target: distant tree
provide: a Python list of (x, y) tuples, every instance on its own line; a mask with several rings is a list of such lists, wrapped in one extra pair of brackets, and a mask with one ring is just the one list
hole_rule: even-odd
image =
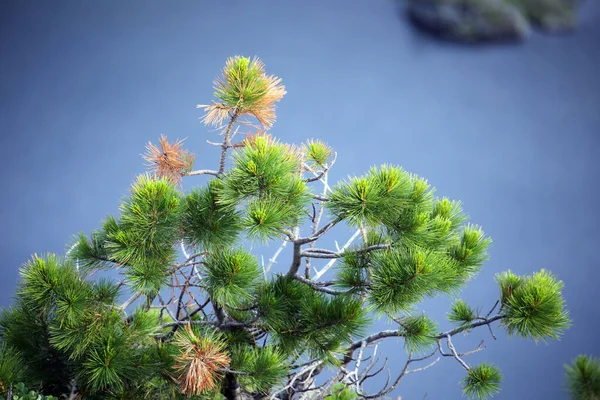
[(569, 365), (565, 365), (567, 382), (567, 387), (572, 399), (579, 400), (600, 400), (600, 360), (596, 357), (584, 355), (580, 355)]
[[(491, 364), (468, 365), (466, 357), (484, 346), (464, 352), (455, 348), (452, 337), (484, 326), (491, 331), (496, 322), (510, 334), (541, 341), (558, 338), (570, 323), (562, 295), (563, 283), (544, 270), (523, 277), (507, 271), (498, 275), (500, 299), (484, 314), (457, 298), (447, 315), (456, 328), (441, 332), (433, 319), (415, 310), (421, 300), (445, 293), (457, 297), (461, 287), (481, 269), (490, 241), (478, 226), (467, 224), (460, 202), (436, 197), (427, 181), (396, 166), (384, 165), (330, 187), (327, 176), (338, 155), (322, 141), (311, 140), (301, 146), (285, 145), (266, 133), (275, 121), (275, 104), (286, 93), (279, 78), (266, 75), (261, 61), (237, 56), (227, 61), (222, 76), (215, 81), (215, 102), (204, 106), (204, 123), (220, 130), (220, 159), (216, 170), (193, 170), (194, 158), (179, 141), (170, 144), (164, 136), (158, 145), (149, 144), (145, 156), (153, 171), (136, 179), (116, 218), (110, 216), (88, 237), (80, 233), (64, 258), (51, 254), (34, 257), (22, 267), (15, 302), (0, 318), (0, 391), (8, 393), (19, 381), (46, 394), (70, 398), (245, 399), (375, 398), (389, 395), (406, 375), (428, 368), (444, 357), (454, 359), (466, 372), (462, 388), (469, 397), (486, 398), (500, 391), (501, 372)], [(364, 384), (385, 369), (387, 358), (376, 350), (386, 337), (402, 341), (407, 357), (381, 389), (368, 392)], [(322, 244), (334, 227), (346, 225), (356, 231), (343, 246)], [(181, 178), (201, 175), (209, 179), (184, 195)], [(254, 254), (257, 243), (267, 244), (280, 241), (266, 260)], [(370, 333), (368, 329), (375, 318), (386, 318), (394, 328)], [(121, 275), (121, 281), (94, 277), (102, 269)], [(284, 269), (275, 271), (273, 266), (288, 256)]]

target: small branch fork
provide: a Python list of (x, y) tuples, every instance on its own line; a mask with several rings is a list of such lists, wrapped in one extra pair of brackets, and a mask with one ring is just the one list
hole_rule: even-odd
[[(456, 360), (467, 372), (471, 369), (462, 358), (485, 349), (483, 340), (475, 349), (466, 352), (458, 353), (452, 340), (452, 336), (464, 331), (485, 325), (491, 330), (491, 324), (505, 317), (500, 314), (489, 317), (498, 304), (497, 302), (485, 317), (477, 317), (475, 321), (455, 329), (450, 330), (431, 337), (437, 341), (437, 347), (430, 353), (421, 357), (414, 357), (413, 351), (409, 351), (408, 358), (397, 377), (392, 381), (391, 371), (387, 368), (387, 378), (383, 386), (378, 392), (369, 394), (364, 391), (363, 386), (364, 382), (382, 373), (386, 370), (388, 360), (386, 357), (381, 363), (381, 357), (378, 352), (378, 346), (383, 339), (393, 337), (405, 337), (401, 330), (385, 330), (372, 334), (354, 342), (349, 346), (340, 371), (336, 376), (330, 379), (324, 387), (307, 389), (316, 392), (323, 396), (330, 393), (334, 384), (341, 381), (345, 388), (351, 387), (360, 398), (367, 399), (379, 398), (388, 394), (396, 388), (403, 377), (411, 373), (423, 371), (438, 363), (442, 357), (450, 357)], [(412, 364), (433, 358), (437, 353), (438, 357), (423, 366), (409, 369)], [(365, 354), (368, 348), (373, 348), (371, 355), (365, 358)], [(446, 342), (449, 352), (444, 351), (442, 341)], [(346, 367), (354, 361), (354, 368)], [(356, 358), (352, 355), (358, 350)]]
[[(330, 250), (320, 249), (310, 249), (301, 253), (301, 257), (315, 258), (326, 259), (335, 259), (343, 257), (350, 253), (348, 252), (341, 251), (335, 252)], [(350, 252), (358, 254), (361, 253), (365, 253), (377, 250), (387, 249), (390, 248), (390, 244), (378, 244), (376, 245), (372, 245), (365, 248)]]

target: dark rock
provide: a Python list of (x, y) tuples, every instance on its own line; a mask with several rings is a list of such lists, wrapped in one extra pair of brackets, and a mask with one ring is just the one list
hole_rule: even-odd
[(519, 7), (522, 11), (533, 24), (543, 30), (549, 32), (563, 32), (573, 30), (577, 23), (576, 16), (576, 11), (575, 7), (579, 4), (579, 1), (573, 0), (506, 0)]
[(501, 0), (409, 0), (407, 11), (410, 18), (418, 27), (442, 37), (449, 39), (466, 42), (474, 42), (508, 40), (520, 40), (526, 38), (530, 32), (530, 25), (518, 7)]

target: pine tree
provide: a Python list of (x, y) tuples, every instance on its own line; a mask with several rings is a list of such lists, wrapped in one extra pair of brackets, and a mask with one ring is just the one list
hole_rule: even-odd
[[(19, 382), (49, 395), (71, 398), (240, 399), (381, 398), (395, 389), (406, 375), (428, 368), (446, 356), (466, 371), (462, 389), (468, 397), (486, 398), (500, 391), (501, 373), (493, 364), (468, 365), (466, 356), (484, 347), (462, 352), (455, 348), (452, 337), (484, 326), (491, 331), (496, 323), (510, 334), (542, 341), (559, 338), (570, 323), (562, 295), (563, 283), (545, 269), (522, 277), (509, 271), (498, 275), (499, 299), (486, 315), (459, 299), (450, 307), (448, 318), (456, 328), (441, 332), (435, 320), (415, 310), (421, 300), (447, 293), (457, 299), (460, 289), (482, 268), (491, 241), (479, 226), (468, 223), (460, 202), (437, 196), (426, 180), (393, 165), (384, 165), (331, 186), (327, 179), (338, 155), (321, 140), (311, 140), (300, 146), (286, 145), (267, 133), (275, 121), (275, 105), (286, 93), (279, 78), (268, 76), (260, 60), (234, 56), (228, 60), (215, 85), (216, 102), (200, 106), (206, 112), (203, 123), (220, 131), (220, 157), (217, 169), (194, 170), (194, 156), (183, 148), (183, 141), (171, 143), (163, 136), (158, 146), (150, 143), (144, 156), (151, 170), (136, 180), (117, 217), (108, 216), (97, 231), (75, 237), (64, 258), (53, 254), (35, 255), (22, 268), (15, 303), (0, 316), (0, 392), (9, 393)], [(363, 384), (386, 368), (375, 353), (380, 342), (388, 337), (402, 340), (407, 355), (403, 366), (379, 392), (367, 392)], [(318, 247), (337, 225), (356, 231), (344, 246), (333, 248)], [(394, 329), (369, 333), (369, 327), (381, 317), (393, 323)], [(202, 179), (206, 180), (188, 193), (183, 193), (182, 179)], [(266, 262), (256, 254), (256, 244), (276, 251)], [(110, 271), (121, 280), (94, 278), (100, 270)], [(276, 260), (284, 269), (272, 269)]]

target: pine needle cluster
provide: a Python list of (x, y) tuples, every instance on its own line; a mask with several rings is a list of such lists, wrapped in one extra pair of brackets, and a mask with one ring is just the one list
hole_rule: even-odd
[(234, 57), (227, 60), (221, 77), (217, 78), (214, 83), (215, 95), (222, 102), (206, 106), (202, 106), (206, 114), (204, 120), (205, 124), (219, 126), (233, 113), (238, 116), (245, 115), (250, 115), (256, 118), (264, 128), (269, 129), (275, 121), (275, 103), (281, 99), (286, 93), (284, 85), (280, 85), (281, 79), (266, 75), (263, 63), (258, 58), (250, 59), (243, 57)]
[(467, 376), (463, 379), (464, 391), (465, 395), (473, 398), (484, 399), (491, 397), (500, 391), (500, 385), (502, 380), (502, 376), (498, 368), (488, 363), (483, 363), (469, 369)]
[(275, 238), (280, 238), (285, 234), (285, 230), (300, 224), (306, 208), (310, 202), (310, 193), (301, 175), (302, 167), (298, 151), (266, 136), (257, 136), (254, 140), (246, 142), (246, 147), (233, 154), (234, 165), (223, 179), (223, 187), (218, 194), (218, 204), (227, 207), (228, 212), (241, 212), (241, 226), (246, 229), (247, 237), (264, 241)]
[(566, 373), (566, 382), (567, 388), (572, 399), (577, 400), (596, 400), (600, 399), (600, 361), (597, 357), (585, 355), (580, 355), (569, 365), (565, 365)]
[(166, 179), (180, 185), (182, 177), (192, 170), (195, 156), (191, 154), (187, 151), (182, 149), (183, 145), (183, 141), (179, 140), (174, 143), (169, 143), (165, 135), (161, 135), (160, 142), (160, 148), (150, 142), (147, 145), (147, 151), (143, 158), (148, 161), (150, 169), (157, 177)]
[(221, 335), (210, 330), (202, 330), (193, 328), (189, 325), (185, 325), (183, 329), (178, 330), (173, 341), (173, 346), (179, 350), (179, 354), (175, 358), (175, 364), (174, 369), (177, 374), (182, 393), (187, 396), (194, 396), (215, 389), (222, 377), (222, 368), (230, 365), (230, 359), (226, 351), (226, 344)]
[(505, 317), (501, 323), (506, 326), (507, 331), (510, 335), (517, 333), (521, 336), (538, 340), (558, 339), (564, 330), (571, 325), (561, 292), (564, 284), (555, 278), (549, 271), (542, 270), (530, 276), (522, 277), (517, 277), (509, 271), (499, 275), (497, 279), (501, 288), (503, 302), (502, 306)]

